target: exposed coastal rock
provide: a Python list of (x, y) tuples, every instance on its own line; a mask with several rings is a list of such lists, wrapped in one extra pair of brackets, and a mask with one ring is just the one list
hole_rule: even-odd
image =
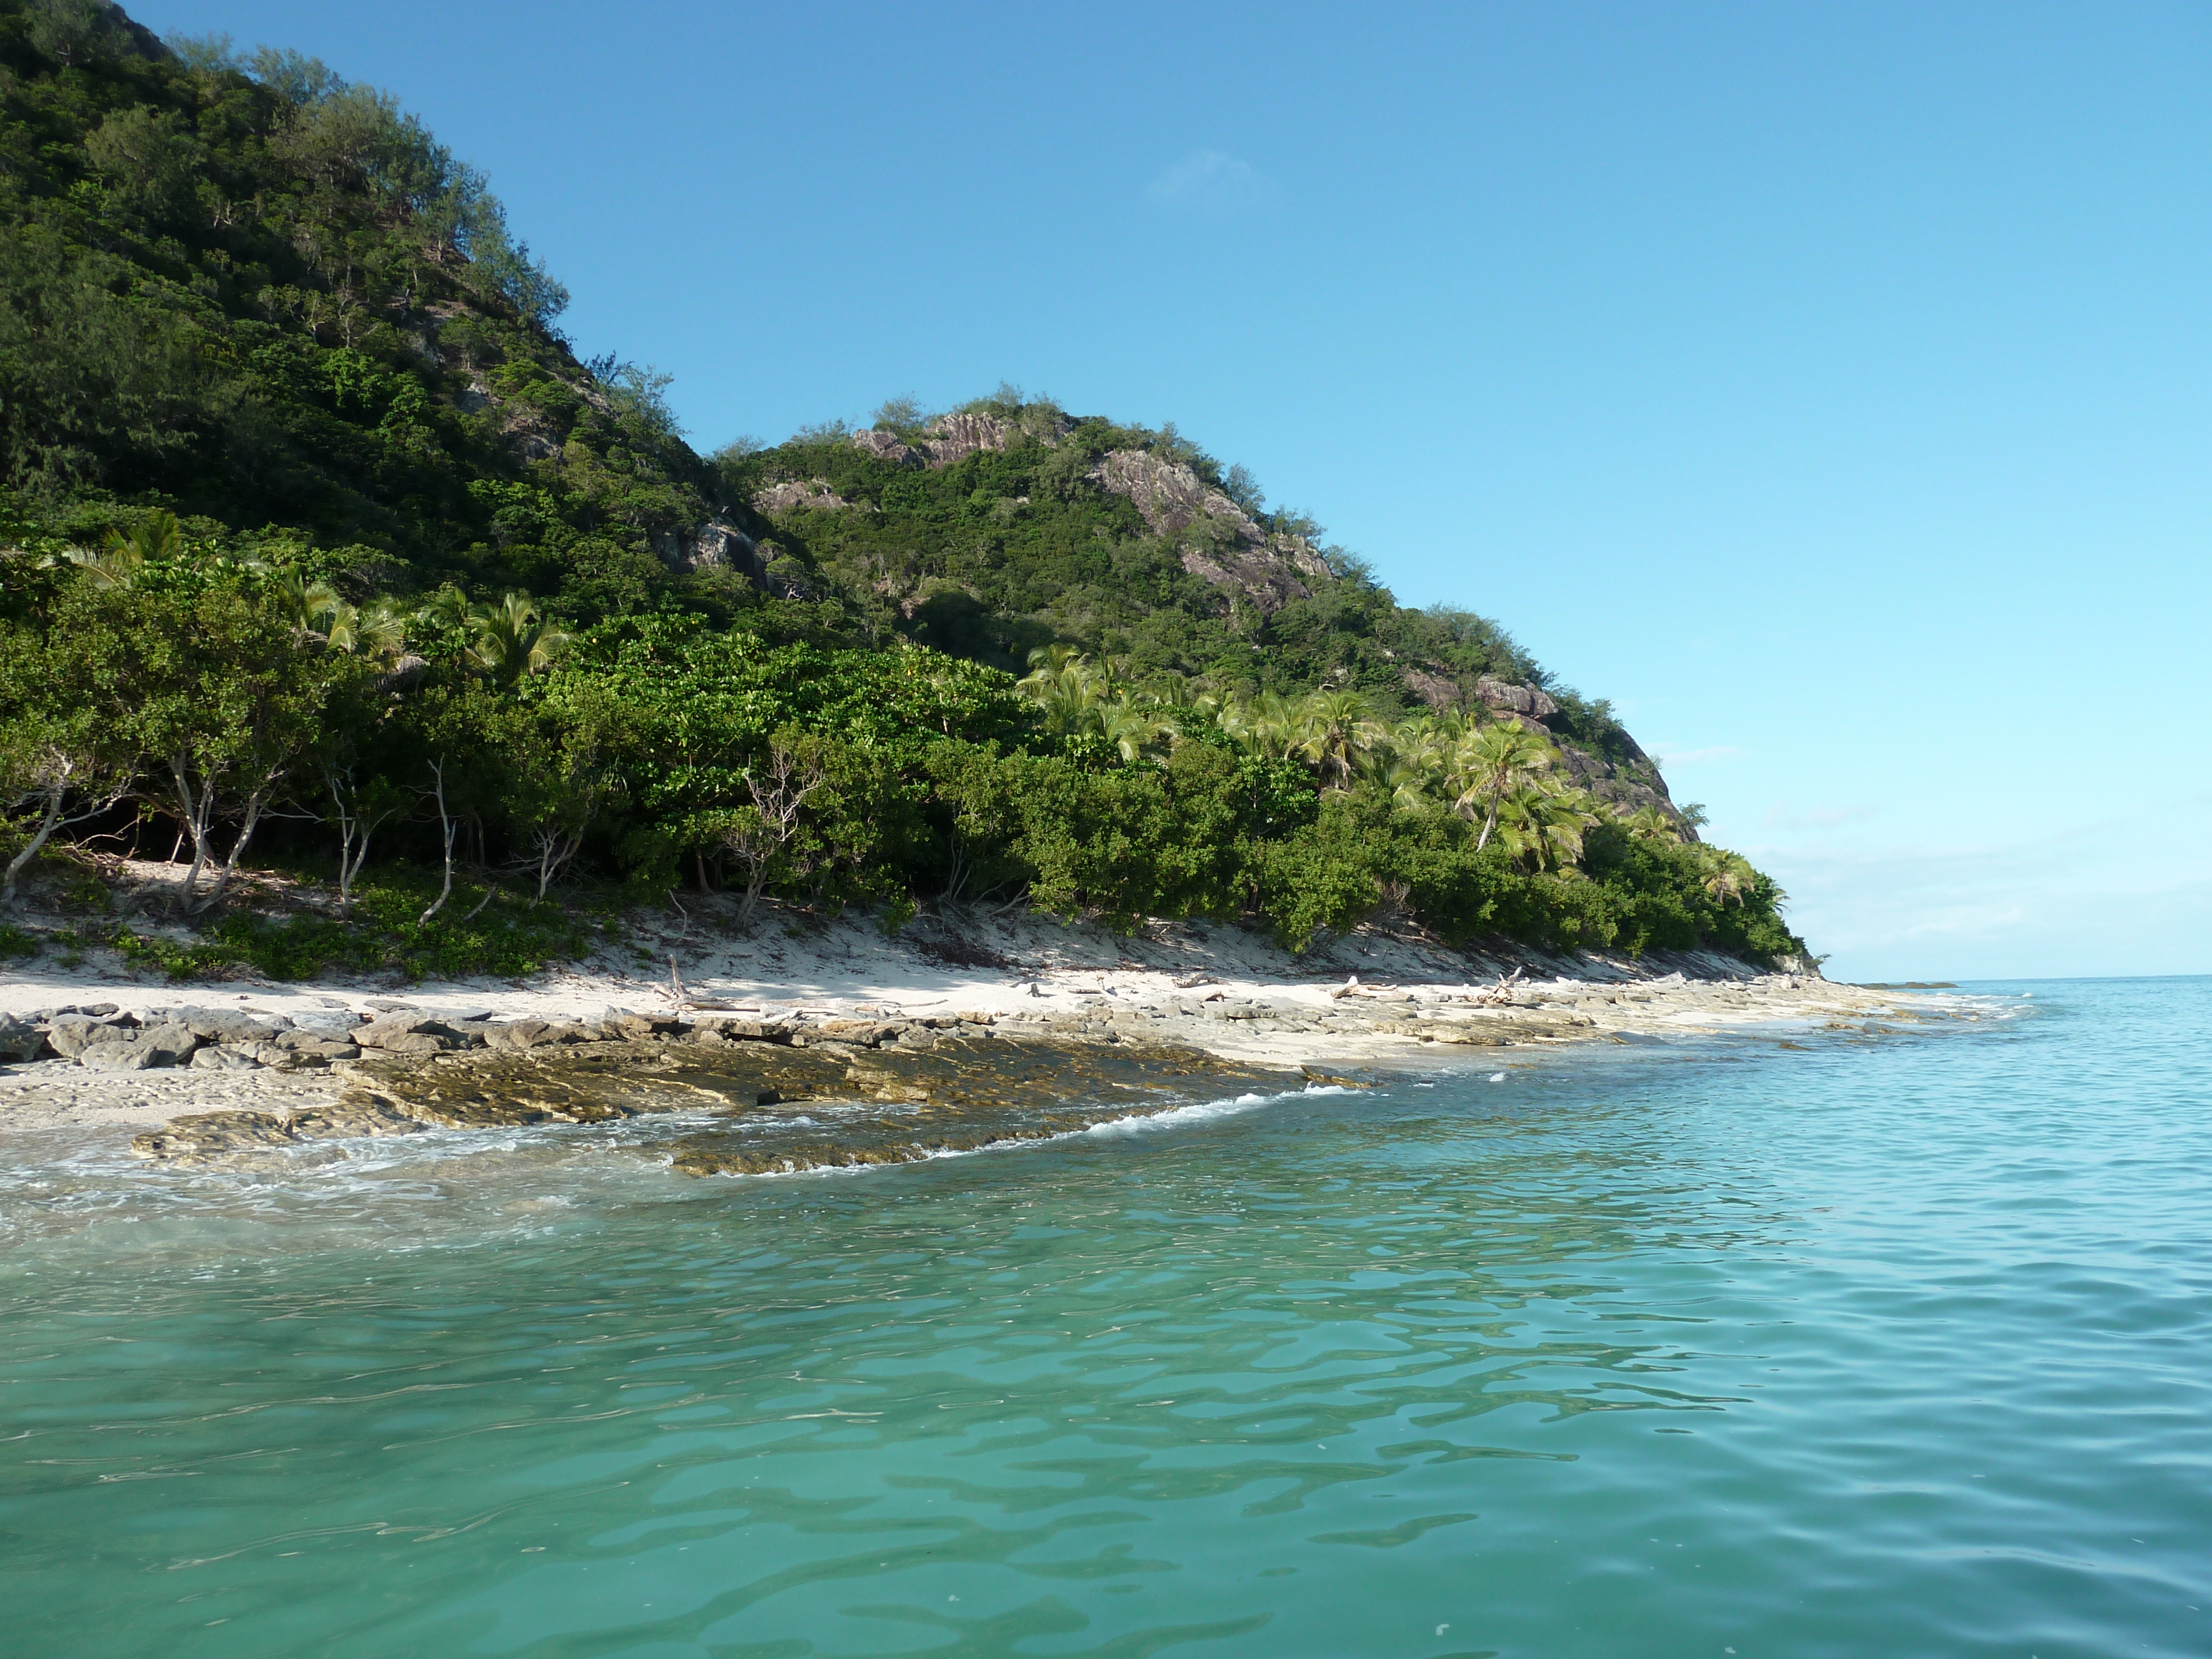
[[(1540, 1049), (1627, 1031), (1695, 1028), (1704, 1021), (1826, 1016), (1834, 1030), (1856, 1031), (1848, 1017), (1881, 1005), (1892, 1020), (1925, 1018), (1855, 990), (1791, 975), (1702, 980), (1675, 973), (1531, 983), (1514, 974), (1486, 985), (1361, 983), (1238, 986), (1162, 981), (1069, 987), (1034, 1011), (910, 1012), (866, 1016), (820, 1009), (766, 1018), (740, 1012), (638, 1013), (611, 1009), (603, 1020), (565, 1021), (392, 1010), (351, 1028), (361, 1057), (331, 1079), (337, 1092), (286, 1112), (251, 1107), (186, 1113), (136, 1138), (132, 1150), (150, 1160), (194, 1164), (330, 1140), (457, 1130), (598, 1124), (674, 1111), (705, 1115), (700, 1127), (652, 1141), (682, 1174), (752, 1174), (897, 1162), (1070, 1133), (1230, 1094), (1364, 1085), (1358, 1069), (1427, 1050)], [(204, 1046), (199, 1054), (242, 1053), (249, 1044)], [(137, 1037), (185, 1028), (173, 1018)]]
[(186, 1066), (204, 1071), (287, 1070), (356, 1058), (362, 1050), (338, 1028), (307, 1029), (282, 1016), (249, 1014), (239, 1011), (188, 1007), (150, 1012), (146, 1018), (100, 1004), (94, 1010), (64, 1009), (36, 1013), (28, 1021), (0, 1021), (0, 1057), (30, 1062), (49, 1054), (95, 1072), (131, 1072)]

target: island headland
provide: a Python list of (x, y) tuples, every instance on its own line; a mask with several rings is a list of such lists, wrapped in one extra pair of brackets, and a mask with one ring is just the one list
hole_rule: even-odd
[[(1361, 556), (1177, 430), (1078, 411), (1011, 385), (948, 409), (894, 397), (868, 419), (695, 450), (654, 368), (580, 353), (559, 327), (567, 297), (485, 185), (390, 95), (296, 52), (153, 37), (114, 6), (0, 3), (0, 97), (14, 140), (0, 216), (0, 1006), (8, 1014), (0, 1127), (128, 1127), (155, 1158), (475, 1123), (585, 1121), (654, 1105), (752, 1113), (832, 1097), (904, 1112), (819, 1154), (896, 1158), (1010, 1129), (1006, 1112), (1098, 1112), (1202, 1086), (1286, 1086), (1364, 1064), (1745, 1023), (1866, 1018), (1892, 1005), (1823, 981), (1771, 878), (1715, 844), (1604, 700), (1581, 696), (1475, 610), (1401, 606)], [(746, 1158), (700, 1148), (687, 1168), (739, 1168)]]

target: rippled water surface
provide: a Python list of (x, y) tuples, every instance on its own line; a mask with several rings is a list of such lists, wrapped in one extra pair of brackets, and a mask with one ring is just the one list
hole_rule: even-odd
[(601, 1131), (380, 1142), (357, 1158), (250, 1175), (160, 1171), (55, 1142), (0, 1173), (0, 1650), (15, 1656), (768, 1656), (2206, 1655), (2212, 1639), (2212, 981), (1983, 987), (1995, 1018), (1926, 1033), (1617, 1048), (1358, 1094), (1255, 1101), (1054, 1142), (860, 1174), (692, 1181)]

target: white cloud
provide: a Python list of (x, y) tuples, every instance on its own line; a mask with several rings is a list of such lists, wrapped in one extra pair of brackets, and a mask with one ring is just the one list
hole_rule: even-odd
[(1273, 184), (1243, 159), (1218, 150), (1200, 149), (1182, 158), (1157, 176), (1146, 189), (1147, 199), (1164, 206), (1213, 214), (1262, 201), (1273, 194)]

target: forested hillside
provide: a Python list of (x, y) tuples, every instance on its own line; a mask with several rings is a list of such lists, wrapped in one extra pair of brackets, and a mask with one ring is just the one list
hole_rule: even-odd
[[(1702, 843), (1609, 710), (1552, 684), (1501, 629), (1472, 612), (1402, 609), (1357, 560), (1176, 433), (1074, 415), (1009, 388), (954, 411), (893, 401), (864, 429), (817, 427), (769, 449), (741, 441), (702, 459), (676, 428), (659, 374), (608, 358), (580, 362), (557, 327), (566, 294), (515, 235), (487, 184), (386, 95), (290, 53), (153, 38), (97, 0), (0, 0), (0, 775), (9, 897), (104, 850), (191, 860), (180, 904), (210, 942), (292, 972), (407, 949), (451, 967), (575, 888), (718, 886), (823, 911), (970, 899), (1108, 918), (1205, 915), (1264, 924), (1293, 944), (1389, 907), (1443, 934), (1641, 947), (1704, 943), (1766, 958), (1796, 951), (1770, 881)], [(240, 872), (271, 861), (331, 885), (331, 899), (282, 921), (235, 902)]]

